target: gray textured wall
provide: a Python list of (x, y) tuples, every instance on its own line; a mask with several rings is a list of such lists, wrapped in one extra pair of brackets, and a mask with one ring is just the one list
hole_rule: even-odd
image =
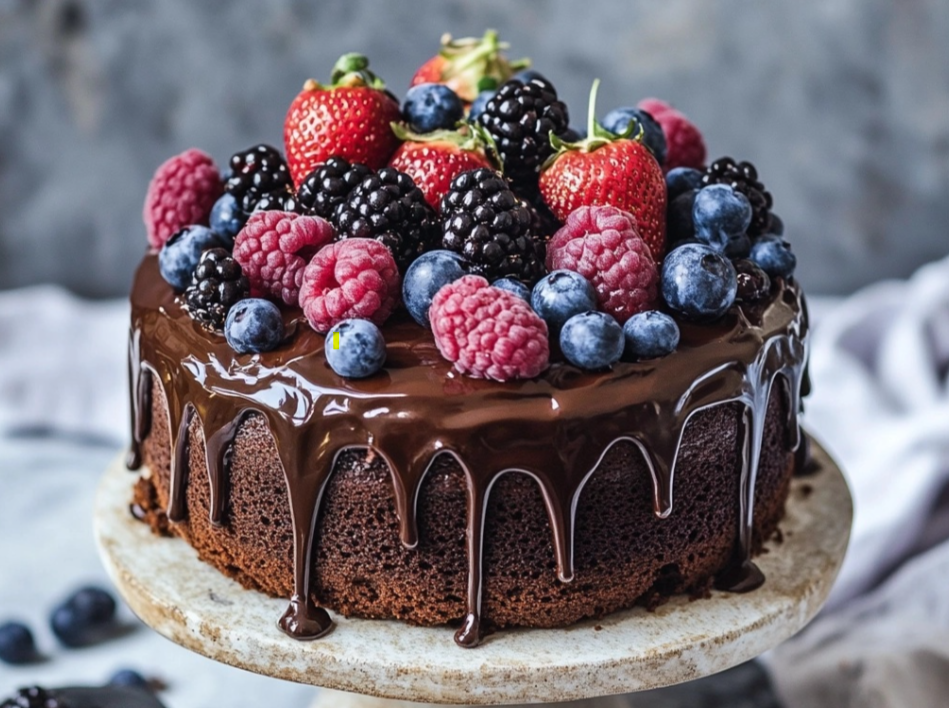
[(502, 1), (294, 1), (0, 0), (0, 288), (53, 280), (90, 295), (124, 294), (145, 241), (139, 210), (151, 172), (165, 157), (192, 145), (207, 149), (222, 164), (233, 151), (263, 140), (279, 145), (284, 111), (306, 77), (325, 78), (335, 58), (344, 51), (364, 50), (394, 90), (400, 93), (417, 65), (434, 52), (440, 33), (478, 34), (491, 25), (555, 82), (581, 124), (591, 78), (602, 77), (601, 112), (651, 94), (671, 100), (700, 124), (714, 156), (729, 154), (754, 161), (773, 194), (800, 260), (799, 277), (812, 291), (843, 292), (884, 275), (905, 275), (921, 262), (949, 253), (949, 7), (947, 0), (796, 0), (792, 2), (737, 0), (594, 0)]

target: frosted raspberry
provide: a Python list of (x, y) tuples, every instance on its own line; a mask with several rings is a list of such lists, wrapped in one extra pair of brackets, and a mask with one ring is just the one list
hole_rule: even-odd
[(373, 239), (351, 238), (327, 245), (317, 253), (305, 268), (299, 298), (299, 303), (309, 323), (317, 332), (326, 333), (338, 322), (351, 318), (366, 319), (381, 326), (399, 302), (400, 278), (396, 264), (390, 251), (380, 242)]
[(634, 314), (654, 308), (658, 293), (658, 269), (648, 246), (639, 235), (634, 215), (611, 206), (585, 206), (577, 209), (569, 215), (564, 226), (554, 234), (547, 247), (547, 267), (549, 271), (564, 269), (580, 273), (592, 283), (596, 292), (599, 309), (611, 315), (621, 324)]
[(322, 218), (281, 211), (260, 211), (251, 215), (246, 224), (236, 237), (233, 254), (250, 283), (252, 296), (257, 297), (271, 297), (290, 305), (298, 304), (303, 271), (307, 263), (318, 250), (331, 242), (335, 236), (334, 228)]
[(429, 314), (436, 345), (444, 357), (455, 364), (456, 369), (475, 378), (484, 378), (502, 381), (537, 377), (549, 364), (548, 326), (523, 300), (510, 292), (489, 286), (488, 281), (479, 276), (467, 275), (442, 287), (435, 296)]
[(210, 156), (200, 150), (192, 148), (165, 161), (156, 171), (149, 185), (143, 210), (143, 217), (150, 245), (159, 250), (173, 234), (189, 225), (207, 225), (211, 207), (223, 191), (223, 184), (218, 170)]
[(698, 128), (683, 114), (668, 104), (658, 99), (650, 98), (640, 101), (638, 107), (650, 113), (661, 126), (667, 141), (667, 156), (663, 167), (666, 172), (677, 167), (703, 168), (706, 160), (706, 147), (702, 136)]

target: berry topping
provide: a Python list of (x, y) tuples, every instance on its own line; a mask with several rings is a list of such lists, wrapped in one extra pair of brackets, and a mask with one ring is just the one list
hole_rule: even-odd
[(30, 629), (24, 624), (13, 620), (0, 625), (0, 661), (10, 664), (22, 664), (31, 662), (37, 658), (37, 654), (33, 635)]
[(682, 242), (695, 239), (695, 224), (693, 218), (694, 203), (699, 190), (691, 189), (680, 194), (670, 201), (667, 208), (667, 243), (670, 248)]
[(753, 238), (772, 232), (770, 210), (773, 205), (772, 196), (758, 179), (757, 171), (752, 163), (745, 161), (738, 163), (730, 157), (723, 157), (713, 162), (706, 171), (703, 180), (704, 185), (724, 184), (730, 186), (736, 191), (746, 196), (754, 212), (747, 233)]
[(270, 301), (258, 298), (246, 298), (235, 304), (228, 311), (224, 326), (225, 337), (229, 345), (239, 354), (256, 353), (271, 351), (279, 346), (285, 335), (283, 319), (279, 308)]
[(299, 298), (299, 303), (309, 323), (317, 332), (325, 333), (338, 323), (348, 318), (368, 319), (380, 326), (385, 321), (399, 302), (400, 280), (397, 267), (390, 251), (379, 242), (371, 239), (353, 238), (330, 244), (319, 251), (305, 268)]
[(222, 192), (223, 186), (218, 170), (210, 156), (198, 149), (190, 149), (167, 160), (156, 171), (148, 187), (143, 212), (149, 244), (158, 250), (176, 232), (191, 224), (207, 224), (211, 208)]
[(733, 262), (737, 275), (737, 300), (742, 302), (751, 303), (766, 297), (770, 291), (771, 282), (768, 274), (752, 261), (747, 259), (741, 259)]
[(220, 330), (224, 327), (226, 315), (232, 306), (249, 295), (250, 291), (248, 280), (243, 274), (240, 264), (224, 249), (217, 248), (205, 251), (194, 271), (192, 282), (184, 293), (185, 304), (191, 317), (205, 327), (214, 330)]
[(658, 292), (658, 270), (648, 247), (640, 237), (632, 215), (613, 206), (581, 207), (567, 217), (567, 222), (552, 238), (547, 249), (547, 270), (567, 269), (579, 273), (592, 284), (596, 292), (599, 309), (611, 315), (621, 324), (634, 314), (654, 307)]
[(463, 103), (454, 91), (446, 85), (435, 83), (422, 83), (411, 87), (406, 94), (402, 107), (402, 114), (412, 130), (418, 133), (428, 133), (437, 130), (450, 130), (463, 118), (464, 112)]
[(62, 644), (69, 647), (78, 647), (92, 644), (112, 634), (115, 628), (114, 623), (116, 608), (116, 603), (109, 591), (96, 587), (85, 587), (78, 590), (53, 610), (50, 621), (52, 631)]
[(559, 337), (561, 350), (568, 361), (577, 367), (588, 370), (597, 370), (609, 367), (621, 358), (624, 348), (624, 335), (622, 327), (609, 315), (601, 312), (592, 311), (574, 315), (564, 324)]
[(472, 272), (489, 278), (512, 277), (531, 285), (544, 274), (542, 242), (535, 238), (531, 230), (532, 214), (526, 205), (516, 197), (502, 177), (490, 169), (482, 168), (462, 173), (452, 180), (449, 191), (442, 200), (441, 209), (443, 221), (443, 246), (464, 256)]
[(218, 248), (224, 245), (222, 238), (205, 226), (189, 226), (179, 231), (166, 241), (158, 256), (159, 271), (163, 278), (167, 282), (178, 292), (184, 291), (191, 282), (193, 273), (205, 251), (214, 248)]
[(783, 221), (777, 214), (771, 213), (770, 226), (767, 233), (780, 236), (784, 234), (785, 226)]
[(538, 282), (533, 289), (531, 296), (531, 307), (545, 321), (552, 332), (558, 331), (568, 319), (575, 315), (596, 309), (596, 293), (591, 283), (581, 275), (571, 270), (555, 270)]
[(0, 708), (69, 708), (69, 704), (62, 699), (55, 693), (36, 686), (19, 689), (14, 696), (0, 703)]
[(668, 315), (654, 310), (635, 314), (623, 326), (625, 341), (624, 358), (632, 360), (649, 359), (666, 356), (677, 348), (680, 337), (680, 330), (675, 321)]
[(340, 157), (330, 157), (326, 162), (320, 165), (306, 177), (297, 192), (297, 201), (300, 208), (306, 213), (331, 221), (336, 208), (364, 179), (372, 174), (373, 170), (361, 163), (351, 163)]
[(435, 250), (424, 254), (415, 260), (406, 271), (402, 286), (402, 298), (407, 309), (415, 321), (422, 326), (429, 327), (429, 311), (434, 295), (445, 285), (465, 275), (464, 261), (457, 253), (445, 250)]
[(253, 214), (235, 240), (234, 257), (240, 265), (251, 286), (251, 294), (257, 297), (271, 297), (289, 305), (297, 305), (303, 269), (313, 254), (331, 242), (336, 237), (332, 226), (322, 218), (277, 211), (268, 211)]
[(749, 258), (771, 277), (782, 277), (787, 278), (792, 275), (796, 267), (796, 256), (791, 252), (789, 243), (779, 236), (768, 235), (759, 239), (752, 245)]
[(135, 670), (126, 668), (116, 671), (109, 679), (108, 684), (114, 686), (126, 686), (140, 688), (146, 690), (150, 688), (148, 680)]
[(211, 230), (215, 232), (227, 247), (233, 248), (234, 238), (246, 222), (248, 214), (241, 209), (236, 198), (231, 194), (225, 193), (215, 202), (211, 210), (209, 221)]
[(447, 360), (453, 362), (457, 370), (475, 378), (484, 378), (500, 381), (537, 377), (549, 364), (548, 329), (543, 320), (522, 300), (509, 292), (489, 286), (487, 281), (479, 276), (467, 275), (443, 287), (435, 296), (430, 312), (431, 324), (437, 347)]
[(510, 278), (502, 278), (491, 283), (492, 286), (510, 292), (526, 302), (530, 303), (531, 295), (531, 290), (522, 282), (518, 280)]
[(728, 185), (716, 184), (701, 189), (696, 195), (693, 206), (693, 221), (695, 229), (695, 237), (702, 242), (729, 256), (736, 255), (743, 251), (747, 254), (748, 240), (746, 233), (752, 217), (751, 205), (745, 196)]
[(734, 302), (737, 290), (737, 279), (735, 270), (730, 261), (714, 249), (703, 244), (686, 243), (671, 251), (663, 262), (661, 277), (662, 294), (669, 307), (685, 317), (696, 320), (713, 320), (722, 316)]
[(426, 202), (422, 193), (410, 176), (394, 168), (386, 167), (365, 178), (336, 208), (333, 221), (337, 227), (339, 239), (356, 238), (377, 240), (390, 250), (401, 272), (405, 270), (414, 259), (437, 245), (438, 232), (436, 214)]
[(705, 186), (703, 181), (704, 175), (704, 171), (686, 167), (677, 167), (667, 172), (665, 177), (666, 181), (668, 199), (670, 202), (680, 195), (692, 190), (700, 189)]
[(497, 90), (486, 90), (479, 93), (469, 108), (467, 118), (469, 122), (476, 123), (483, 112), (488, 102), (495, 94)]
[(293, 211), (295, 207), (292, 182), (286, 162), (278, 150), (266, 144), (260, 144), (232, 155), (229, 162), (230, 174), (225, 185), (225, 191), (234, 196), (246, 220), (247, 215), (259, 210), (278, 210)]
[(663, 166), (667, 171), (679, 167), (703, 168), (706, 157), (706, 149), (703, 137), (697, 127), (683, 114), (668, 104), (657, 99), (646, 99), (639, 102), (638, 107), (649, 113), (661, 126), (666, 139), (667, 148), (666, 159)]
[(653, 154), (660, 166), (665, 163), (667, 148), (665, 136), (659, 123), (647, 112), (639, 108), (627, 107), (613, 109), (605, 116), (602, 122), (603, 128), (618, 135), (631, 136), (637, 135), (641, 127), (643, 133), (642, 142)]
[(363, 378), (373, 375), (383, 368), (386, 358), (385, 341), (380, 329), (370, 321), (363, 319), (346, 319), (336, 324), (327, 334), (324, 351), (329, 365), (336, 374), (348, 378)]

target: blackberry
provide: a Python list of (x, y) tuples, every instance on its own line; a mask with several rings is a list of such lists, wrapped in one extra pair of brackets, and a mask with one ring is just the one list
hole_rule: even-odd
[(731, 157), (722, 157), (712, 163), (707, 169), (702, 179), (703, 186), (718, 184), (726, 184), (745, 195), (751, 203), (753, 211), (752, 221), (747, 233), (754, 238), (770, 232), (771, 226), (771, 217), (770, 210), (773, 205), (772, 196), (758, 179), (757, 171), (753, 164), (747, 161), (737, 162)]
[(363, 179), (335, 209), (332, 220), (337, 229), (339, 239), (352, 238), (368, 238), (378, 240), (390, 250), (402, 274), (413, 260), (423, 253), (436, 247), (438, 239), (437, 216), (425, 200), (423, 194), (409, 175), (393, 168), (385, 167)]
[(769, 276), (754, 262), (746, 259), (740, 259), (733, 262), (737, 276), (737, 300), (748, 303), (756, 302), (769, 295), (771, 283)]
[(531, 213), (531, 233), (545, 241), (546, 241), (564, 225), (553, 213), (544, 201), (536, 186), (522, 185), (514, 189), (515, 195), (526, 204)]
[(185, 303), (191, 317), (208, 329), (222, 330), (230, 307), (249, 296), (250, 289), (248, 280), (243, 274), (240, 266), (225, 249), (215, 248), (204, 253), (194, 272), (191, 284), (184, 293)]
[(68, 704), (63, 701), (53, 693), (37, 686), (19, 689), (14, 696), (4, 701), (0, 704), (0, 708), (69, 708)]
[(440, 205), (443, 218), (443, 247), (461, 254), (467, 260), (471, 272), (481, 275), (491, 281), (504, 277), (511, 277), (531, 285), (544, 276), (544, 244), (530, 229), (535, 217), (530, 207), (518, 198), (499, 174), (487, 168), (480, 168), (459, 174), (453, 180)]
[(231, 156), (229, 164), (230, 172), (225, 184), (225, 191), (233, 195), (242, 211), (248, 215), (259, 210), (274, 210), (297, 211), (291, 176), (285, 160), (278, 150), (266, 144), (260, 144)]
[(296, 199), (303, 213), (319, 216), (328, 220), (332, 220), (335, 209), (364, 179), (372, 174), (372, 170), (362, 163), (349, 163), (346, 159), (339, 157), (331, 157), (307, 176), (298, 189)]
[(568, 130), (569, 117), (566, 105), (558, 99), (556, 90), (551, 83), (541, 78), (534, 78), (525, 83), (517, 80), (511, 80), (502, 85), (494, 96), (489, 99), (478, 119), (496, 143), (505, 174), (516, 183), (535, 184), (542, 163), (555, 151), (550, 142), (550, 133), (561, 136)]

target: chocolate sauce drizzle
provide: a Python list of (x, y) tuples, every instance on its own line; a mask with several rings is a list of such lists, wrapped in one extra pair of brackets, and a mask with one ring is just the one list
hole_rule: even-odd
[(759, 586), (764, 577), (751, 560), (754, 494), (768, 401), (777, 380), (787, 395), (791, 450), (801, 443), (798, 419), (807, 335), (802, 295), (795, 284), (775, 283), (770, 303), (745, 311), (736, 307), (713, 325), (682, 324), (679, 350), (664, 359), (618, 365), (606, 373), (587, 373), (565, 364), (555, 364), (537, 380), (503, 383), (475, 380), (459, 375), (438, 353), (428, 331), (403, 318), (386, 323), (387, 363), (385, 371), (364, 381), (338, 378), (324, 362), (324, 338), (302, 325), (288, 346), (266, 355), (236, 356), (221, 336), (205, 332), (183, 312), (157, 270), (156, 257), (148, 255), (140, 268), (134, 285), (130, 362), (133, 420), (129, 468), (142, 465), (141, 446), (149, 431), (152, 381), (161, 386), (168, 404), (169, 430), (174, 433), (168, 518), (175, 523), (185, 520), (190, 428), (196, 421), (204, 436), (211, 494), (211, 524), (225, 523), (230, 449), (244, 419), (251, 414), (263, 415), (275, 439), (286, 478), (294, 541), (294, 592), (279, 628), (297, 639), (312, 639), (327, 633), (333, 624), (311, 593), (312, 554), (321, 499), (338, 455), (348, 449), (371, 450), (385, 458), (391, 475), (402, 543), (410, 550), (418, 544), (416, 501), (427, 470), (438, 455), (452, 454), (464, 472), (468, 489), (467, 528), (468, 578), (467, 613), (454, 639), (460, 646), (475, 647), (481, 639), (482, 555), (485, 512), (493, 484), (506, 472), (528, 473), (540, 486), (548, 514), (559, 579), (569, 583), (573, 577), (574, 514), (583, 487), (611, 446), (625, 440), (640, 447), (652, 476), (655, 516), (665, 518), (673, 513), (676, 459), (683, 433), (692, 416), (703, 409), (732, 402), (743, 403), (739, 533), (733, 562), (716, 581), (719, 588), (742, 592)]

